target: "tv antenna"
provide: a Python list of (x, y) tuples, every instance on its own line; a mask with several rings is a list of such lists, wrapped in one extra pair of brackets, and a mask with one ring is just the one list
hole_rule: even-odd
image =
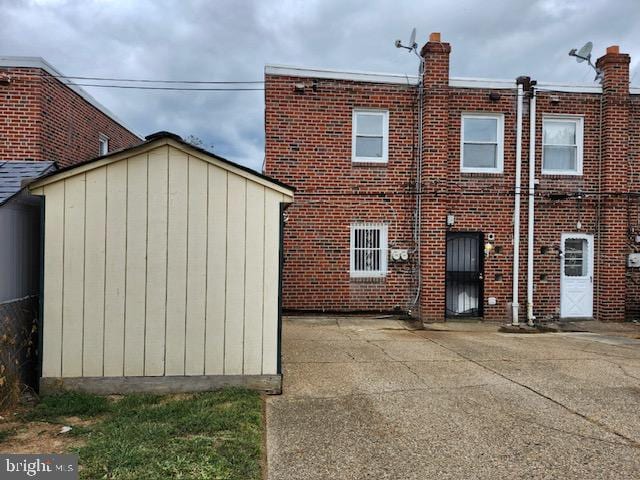
[(423, 72), (423, 60), (417, 50), (418, 48), (418, 44), (416, 41), (416, 28), (413, 28), (411, 32), (409, 41), (407, 45), (403, 44), (399, 39), (394, 42), (396, 48), (400, 48), (408, 50), (409, 52), (413, 52), (420, 60), (420, 64), (419, 73), (422, 74)]
[(602, 71), (593, 64), (591, 60), (591, 54), (593, 46), (593, 43), (590, 41), (583, 46), (578, 50), (574, 48), (570, 50), (569, 55), (576, 58), (577, 63), (582, 63), (586, 61), (589, 66), (593, 68), (596, 73), (595, 81), (602, 82), (603, 78)]

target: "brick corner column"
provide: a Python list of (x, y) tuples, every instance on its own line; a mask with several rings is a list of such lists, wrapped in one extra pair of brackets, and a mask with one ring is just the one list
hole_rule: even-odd
[(420, 317), (423, 322), (440, 322), (445, 320), (446, 217), (447, 211), (446, 196), (437, 196), (432, 193), (446, 188), (448, 156), (449, 92), (449, 57), (451, 50), (450, 44), (440, 41), (440, 33), (432, 33), (420, 52), (424, 62), (423, 84), (424, 92), (422, 121), (423, 119), (422, 138), (422, 172), (421, 181), (423, 194), (420, 212), (421, 216), (420, 247), (421, 260)]
[(620, 53), (617, 45), (607, 48), (606, 54), (597, 60), (596, 65), (603, 75), (602, 107), (601, 188), (600, 237), (596, 242), (596, 283), (597, 291), (596, 318), (603, 321), (623, 321), (625, 317), (626, 283), (626, 257), (628, 252), (627, 211), (626, 193), (629, 188), (629, 114), (630, 104), (629, 81), (629, 55)]

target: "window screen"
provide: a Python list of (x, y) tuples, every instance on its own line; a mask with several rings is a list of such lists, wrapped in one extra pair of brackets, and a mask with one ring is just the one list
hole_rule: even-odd
[(351, 276), (362, 277), (369, 277), (382, 276), (386, 274), (387, 266), (387, 226), (380, 224), (357, 224), (351, 226)]

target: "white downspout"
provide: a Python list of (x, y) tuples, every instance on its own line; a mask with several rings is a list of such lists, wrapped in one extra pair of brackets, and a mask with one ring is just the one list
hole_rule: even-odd
[(516, 326), (519, 325), (519, 304), (518, 300), (519, 296), (519, 258), (520, 236), (520, 214), (521, 192), (522, 135), (522, 121), (523, 99), (524, 93), (522, 84), (518, 84), (517, 89), (517, 108), (516, 131), (516, 159), (515, 182), (515, 194), (514, 215), (513, 219), (514, 223), (513, 240), (513, 282), (512, 305), (512, 325)]
[(530, 139), (529, 154), (529, 174), (528, 207), (528, 233), (527, 256), (527, 318), (529, 326), (533, 326), (535, 318), (533, 314), (534, 269), (534, 228), (535, 200), (534, 196), (535, 192), (535, 174), (536, 170), (535, 159), (536, 137), (536, 93), (535, 88), (532, 84), (531, 91), (529, 115), (530, 129), (529, 135)]

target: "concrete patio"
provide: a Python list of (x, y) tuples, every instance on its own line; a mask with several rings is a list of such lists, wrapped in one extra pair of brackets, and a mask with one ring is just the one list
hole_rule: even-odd
[(392, 319), (344, 317), (290, 317), (285, 320), (283, 338), (284, 394), (267, 398), (267, 434), (268, 476), (269, 480), (298, 479), (553, 478), (637, 478), (640, 467), (640, 340), (640, 326), (627, 326), (620, 332), (595, 323), (597, 333), (553, 333), (524, 335), (499, 333), (497, 324), (453, 323), (434, 325), (430, 330), (412, 330), (403, 322)]

